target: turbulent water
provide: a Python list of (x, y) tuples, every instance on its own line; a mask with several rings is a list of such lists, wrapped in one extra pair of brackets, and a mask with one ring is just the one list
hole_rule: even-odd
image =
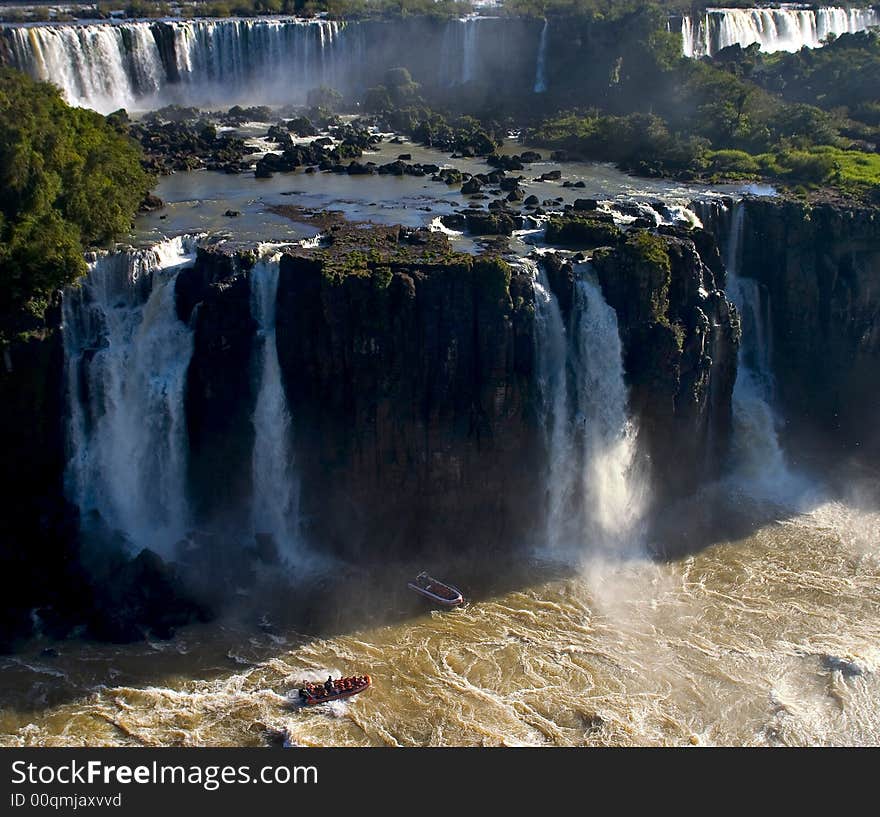
[[(747, 534), (730, 538), (719, 530), (707, 548), (674, 562), (592, 560), (579, 569), (563, 564), (533, 563), (481, 586), (470, 571), (455, 576), (474, 599), (463, 609), (448, 613), (419, 611), (397, 598), (389, 609), (350, 610), (349, 627), (325, 635), (213, 628), (189, 630), (169, 644), (120, 648), (62, 644), (60, 657), (39, 655), (39, 644), (27, 654), (1, 660), (6, 706), (0, 715), (3, 744), (262, 745), (273, 742), (304, 745), (718, 745), (877, 744), (880, 740), (880, 553), (876, 536), (880, 514), (866, 508), (880, 500), (875, 483), (870, 494), (845, 501), (815, 498), (803, 512), (791, 511), (769, 520), (756, 515)], [(375, 687), (350, 701), (301, 710), (289, 705), (288, 694), (300, 680), (365, 671), (372, 673)], [(358, 614), (387, 616), (387, 622), (357, 627)]]
[(792, 6), (771, 8), (735, 9), (731, 8), (709, 9), (700, 17), (684, 16), (682, 22), (683, 54), (688, 57), (711, 56), (727, 46), (738, 44), (744, 47), (757, 42), (764, 52), (786, 51), (794, 52), (804, 47), (818, 48), (828, 36), (861, 31), (880, 24), (880, 12), (871, 8), (858, 8), (824, 7), (815, 9)]
[(70, 453), (66, 476), (68, 494), (86, 516), (96, 510), (111, 528), (121, 530), (135, 546), (169, 547), (186, 531), (189, 522), (186, 495), (187, 440), (184, 401), (185, 378), (193, 346), (191, 329), (177, 318), (174, 284), (177, 270), (193, 258), (194, 240), (178, 237), (148, 250), (135, 250), (103, 256), (92, 262), (86, 279), (64, 299), (63, 330), (67, 374), (68, 438)]

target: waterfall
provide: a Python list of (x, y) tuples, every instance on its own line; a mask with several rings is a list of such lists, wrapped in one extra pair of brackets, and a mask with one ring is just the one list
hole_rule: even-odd
[(533, 89), (534, 93), (542, 93), (546, 92), (547, 88), (545, 69), (546, 53), (549, 23), (545, 18), (540, 37), (537, 55), (535, 80)]
[[(439, 23), (425, 22), (419, 27), (404, 23), (360, 21), (343, 22), (321, 19), (273, 18), (182, 19), (42, 24), (0, 24), (0, 53), (4, 61), (36, 78), (57, 84), (68, 102), (107, 113), (121, 107), (137, 111), (157, 108), (170, 103), (203, 107), (227, 107), (235, 103), (277, 105), (304, 102), (308, 91), (323, 84), (346, 94), (359, 94), (380, 81), (387, 68), (408, 64), (427, 81), (451, 86), (479, 80), (484, 65), (480, 50), (488, 36), (496, 49), (508, 47), (505, 33), (516, 21), (474, 15)], [(406, 40), (389, 48), (396, 37)]]
[(618, 554), (637, 551), (641, 543), (641, 524), (648, 499), (645, 483), (636, 472), (636, 429), (628, 414), (628, 395), (624, 379), (622, 352), (615, 311), (606, 303), (588, 262), (576, 266), (572, 310), (567, 328), (544, 272), (535, 272), (537, 359), (541, 418), (548, 453), (546, 543), (550, 551), (583, 553), (583, 549)]
[(546, 274), (529, 261), (533, 272), (536, 305), (537, 373), (540, 414), (548, 457), (548, 497), (546, 515), (545, 536), (548, 549), (556, 553), (564, 546), (578, 539), (577, 533), (569, 528), (575, 521), (573, 506), (575, 502), (575, 448), (568, 415), (567, 375), (568, 341), (559, 305), (550, 288)]
[(462, 68), (462, 84), (474, 81), (477, 76), (477, 47), (480, 18), (464, 18), (460, 21), (463, 26), (463, 44), (461, 60)]
[(688, 58), (693, 58), (695, 55), (695, 45), (692, 18), (688, 15), (683, 15), (681, 28), (683, 55)]
[(69, 456), (65, 477), (67, 494), (85, 516), (96, 511), (108, 526), (123, 533), (133, 545), (167, 551), (187, 530), (189, 522), (186, 481), (188, 447), (184, 403), (186, 376), (193, 348), (192, 330), (177, 318), (175, 291), (176, 272), (194, 258), (195, 240), (186, 237), (169, 240), (148, 250), (133, 250), (105, 255), (90, 264), (89, 272), (79, 286), (66, 289), (63, 306), (63, 331), (67, 380), (68, 435)]
[(758, 42), (763, 52), (785, 51), (794, 52), (804, 47), (819, 48), (827, 36), (858, 32), (880, 24), (880, 12), (871, 8), (855, 8), (827, 7), (815, 9), (791, 7), (735, 9), (729, 8), (707, 9), (698, 22), (686, 14), (682, 21), (683, 53), (686, 57), (711, 56), (727, 46), (738, 44), (744, 47)]
[(255, 533), (270, 533), (282, 554), (289, 562), (296, 553), (299, 538), (298, 487), (292, 469), (291, 421), (283, 385), (276, 341), (276, 310), (280, 253), (260, 260), (250, 272), (252, 314), (258, 326), (259, 389), (252, 419), (255, 435), (252, 463), (254, 497), (252, 515)]
[(770, 321), (769, 297), (763, 294), (757, 281), (739, 276), (741, 240), (744, 228), (745, 209), (741, 202), (735, 202), (730, 213), (730, 224), (724, 253), (728, 294), (740, 313), (743, 331), (733, 398), (734, 424), (734, 452), (736, 477), (754, 491), (756, 487), (762, 495), (781, 496), (791, 478), (778, 436), (778, 422), (773, 407), (772, 342), (772, 325)]
[(228, 105), (234, 102), (284, 104), (304, 99), (308, 89), (325, 84), (345, 90), (358, 74), (356, 61), (363, 58), (362, 34), (357, 27), (349, 37), (346, 25), (332, 20), (251, 19), (135, 21), (17, 26), (3, 26), (0, 30), (8, 44), (11, 64), (37, 78), (57, 84), (70, 104), (90, 107), (105, 113), (122, 107), (138, 110), (167, 104)]

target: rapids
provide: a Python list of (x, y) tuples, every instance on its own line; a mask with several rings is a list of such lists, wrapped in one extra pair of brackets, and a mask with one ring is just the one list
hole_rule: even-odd
[[(60, 645), (58, 655), (40, 655), (40, 643), (24, 654), (0, 660), (5, 681), (0, 741), (4, 745), (451, 745), (734, 745), (875, 744), (880, 740), (880, 618), (880, 557), (876, 535), (880, 515), (863, 504), (880, 498), (876, 481), (847, 500), (816, 495), (802, 511), (791, 510), (777, 518), (743, 518), (742, 506), (730, 508), (751, 531), (740, 538), (717, 529), (712, 545), (674, 561), (592, 559), (581, 565), (535, 561), (512, 575), (469, 572), (463, 564), (455, 576), (472, 602), (455, 612), (430, 612), (399, 593), (385, 620), (354, 623), (362, 610), (351, 610), (348, 625), (317, 633), (222, 626), (189, 629), (170, 643), (132, 646)], [(300, 680), (366, 671), (374, 677), (374, 688), (351, 700), (305, 710), (290, 706), (289, 695)]]

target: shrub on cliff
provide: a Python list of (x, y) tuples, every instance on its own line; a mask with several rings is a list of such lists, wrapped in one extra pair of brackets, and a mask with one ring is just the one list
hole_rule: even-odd
[(511, 268), (502, 258), (495, 256), (479, 256), (473, 260), (473, 270), (476, 281), (487, 300), (491, 302), (498, 301), (508, 295), (511, 278)]
[(546, 241), (551, 244), (582, 249), (601, 246), (611, 246), (617, 244), (621, 236), (621, 232), (610, 219), (601, 218), (597, 215), (566, 214), (551, 217), (546, 228)]
[(0, 343), (36, 325), (53, 290), (75, 281), (85, 271), (84, 248), (109, 241), (128, 230), (136, 210), (151, 185), (151, 178), (142, 170), (138, 146), (96, 112), (66, 106), (57, 89), (48, 84), (36, 82), (13, 70), (0, 70)]

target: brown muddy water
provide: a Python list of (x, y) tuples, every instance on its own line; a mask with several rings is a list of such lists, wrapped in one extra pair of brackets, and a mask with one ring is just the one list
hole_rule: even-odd
[[(437, 574), (460, 581), (472, 599), (462, 609), (436, 612), (388, 586), (402, 584), (404, 576), (362, 577), (365, 593), (347, 608), (344, 594), (335, 597), (341, 613), (325, 635), (311, 635), (268, 624), (216, 624), (186, 629), (171, 642), (119, 647), (68, 642), (45, 654), (39, 642), (20, 655), (2, 659), (3, 695), (0, 741), (3, 745), (308, 745), (393, 746), (480, 745), (863, 745), (880, 743), (880, 517), (876, 482), (840, 500), (816, 494), (798, 499), (796, 510), (762, 506), (742, 497), (700, 497), (690, 505), (694, 520), (710, 505), (731, 508), (748, 533), (728, 539), (716, 533), (714, 542), (676, 559), (575, 557), (551, 559), (537, 551), (505, 571), (485, 566), (468, 576)], [(375, 686), (352, 700), (303, 709), (291, 704), (298, 681), (370, 672)]]

